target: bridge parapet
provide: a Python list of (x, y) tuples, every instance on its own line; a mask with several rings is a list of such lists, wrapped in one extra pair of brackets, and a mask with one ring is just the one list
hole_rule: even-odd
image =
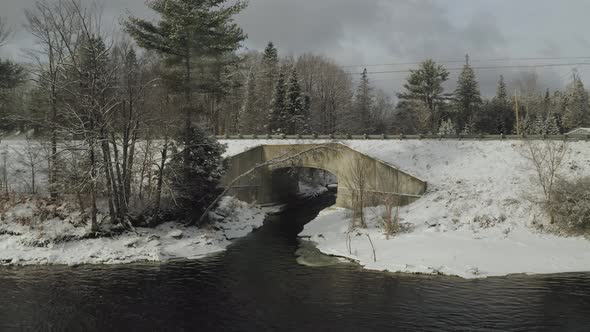
[(590, 141), (590, 134), (550, 135), (505, 135), (501, 134), (497, 135), (408, 135), (402, 134), (394, 135), (390, 134), (372, 135), (356, 135), (341, 134), (337, 135), (220, 135), (216, 137), (219, 139), (227, 139), (231, 140), (252, 139), (264, 140), (277, 139), (300, 140), (392, 140), (474, 140), (478, 141), (493, 140), (556, 140), (579, 141)]

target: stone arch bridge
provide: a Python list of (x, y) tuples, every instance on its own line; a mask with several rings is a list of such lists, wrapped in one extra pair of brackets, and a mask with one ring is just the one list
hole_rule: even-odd
[[(402, 171), (391, 165), (355, 150), (343, 144), (337, 143), (320, 144), (261, 145), (232, 156), (228, 158), (228, 170), (223, 180), (224, 184), (228, 185), (233, 182), (229, 194), (247, 202), (254, 202), (261, 204), (280, 202), (298, 189), (298, 182), (286, 174), (285, 170), (297, 167), (319, 169), (332, 173), (338, 178), (338, 185), (337, 206), (351, 208), (362, 191), (365, 204), (369, 206), (383, 204), (385, 197), (394, 198), (395, 205), (405, 205), (417, 200), (426, 190), (427, 186), (426, 182)], [(250, 172), (247, 176), (243, 175)]]

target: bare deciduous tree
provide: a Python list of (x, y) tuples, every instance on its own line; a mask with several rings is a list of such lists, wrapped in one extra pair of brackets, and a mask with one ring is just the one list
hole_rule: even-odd
[[(543, 194), (544, 203), (547, 204), (552, 201), (552, 197), (554, 190), (554, 186), (568, 151), (567, 141), (552, 141), (546, 140), (544, 141), (526, 141), (523, 146), (522, 155), (529, 163), (535, 173), (534, 180), (535, 184), (540, 188)], [(552, 223), (554, 218), (551, 214)]]
[(34, 141), (30, 135), (27, 135), (24, 145), (18, 148), (13, 148), (13, 153), (17, 156), (16, 161), (28, 169), (28, 176), (22, 176), (21, 179), (29, 188), (31, 194), (37, 194), (37, 186), (36, 182), (39, 165), (44, 164), (46, 160), (42, 146), (38, 142)]
[(349, 167), (348, 177), (344, 178), (344, 183), (351, 196), (353, 214), (352, 217), (352, 227), (356, 226), (358, 221), (358, 226), (363, 228), (367, 227), (364, 210), (367, 204), (368, 194), (367, 190), (368, 180), (368, 173), (370, 165), (369, 161), (361, 157), (355, 157)]

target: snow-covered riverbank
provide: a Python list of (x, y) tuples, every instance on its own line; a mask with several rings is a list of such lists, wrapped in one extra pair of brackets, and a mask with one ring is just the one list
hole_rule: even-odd
[(137, 233), (129, 232), (118, 236), (89, 239), (84, 237), (88, 232), (88, 226), (75, 226), (69, 222), (75, 220), (76, 216), (72, 215), (73, 219), (51, 218), (41, 223), (30, 222), (27, 220), (34, 220), (35, 207), (34, 203), (26, 202), (18, 205), (4, 214), (0, 223), (0, 265), (34, 265), (45, 264), (68, 265), (91, 264), (116, 264), (151, 261), (156, 262), (185, 258), (194, 259), (225, 250), (232, 240), (245, 236), (262, 225), (267, 212), (272, 209), (261, 209), (226, 197), (216, 212), (224, 217), (206, 229), (185, 226), (175, 223), (166, 223), (154, 228), (138, 228)]
[[(387, 240), (379, 226), (380, 210), (368, 207), (369, 229), (352, 232), (348, 247), (349, 212), (339, 209), (329, 209), (305, 227), (302, 235), (317, 243), (320, 250), (328, 254), (347, 257), (356, 260), (369, 269), (403, 272), (454, 275), (472, 278), (524, 273), (535, 274), (590, 271), (590, 240), (581, 237), (573, 238), (555, 236), (543, 231), (549, 227), (549, 219), (540, 206), (526, 199), (535, 194), (531, 179), (533, 174), (520, 152), (522, 148), (520, 142), (403, 141), (383, 141), (378, 142), (352, 141), (345, 143), (358, 150), (374, 156), (428, 181), (429, 189), (423, 198), (411, 205), (400, 209), (401, 222), (406, 231)], [(571, 143), (561, 176), (571, 178), (590, 175), (590, 145), (586, 142)], [(375, 248), (376, 261), (366, 233), (370, 236)]]
[[(323, 253), (355, 260), (368, 269), (394, 272), (454, 275), (466, 278), (476, 278), (517, 274), (543, 274), (590, 271), (590, 241), (583, 238), (566, 238), (537, 232), (517, 222), (508, 222), (488, 228), (479, 227), (472, 223), (459, 224), (442, 222), (432, 225), (409, 222), (429, 204), (422, 201), (401, 212), (407, 227), (411, 227), (406, 232), (387, 239), (377, 224), (378, 216), (373, 215), (368, 229), (351, 232), (349, 243), (348, 230), (349, 211), (341, 209), (329, 209), (324, 211), (313, 221), (307, 225), (301, 235), (312, 240)], [(375, 257), (369, 240), (368, 233), (375, 249)]]

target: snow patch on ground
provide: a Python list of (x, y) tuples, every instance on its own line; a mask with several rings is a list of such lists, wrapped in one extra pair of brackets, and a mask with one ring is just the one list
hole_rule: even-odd
[(75, 226), (70, 222), (59, 219), (48, 220), (38, 224), (23, 224), (18, 222), (18, 217), (33, 217), (34, 206), (30, 203), (20, 204), (6, 213), (0, 224), (0, 265), (29, 265), (48, 264), (69, 265), (92, 264), (117, 264), (147, 261), (158, 262), (181, 258), (194, 259), (222, 251), (235, 239), (245, 236), (262, 225), (268, 210), (258, 208), (231, 198), (224, 198), (216, 212), (219, 220), (204, 229), (184, 226), (173, 222), (169, 222), (152, 229), (146, 228), (138, 228), (136, 233), (131, 232), (108, 238), (84, 238), (88, 233), (88, 226)]
[[(413, 204), (400, 209), (400, 219), (406, 231), (387, 240), (380, 227), (381, 209), (368, 208), (369, 229), (352, 232), (348, 249), (349, 211), (338, 209), (328, 209), (306, 226), (302, 234), (316, 243), (322, 252), (356, 260), (369, 269), (401, 272), (456, 275), (467, 278), (473, 278), (523, 273), (535, 274), (590, 271), (590, 241), (582, 237), (573, 238), (557, 237), (541, 230), (548, 227), (548, 218), (541, 207), (526, 198), (535, 196), (531, 180), (534, 175), (522, 153), (524, 143), (520, 141), (399, 140), (345, 140), (340, 142), (358, 151), (383, 161), (428, 183), (428, 191), (422, 198)], [(568, 155), (561, 175), (567, 178), (590, 176), (590, 144), (586, 142), (570, 142)], [(323, 141), (271, 140), (239, 140), (229, 142), (228, 154), (235, 154), (261, 144), (319, 143)], [(376, 248), (376, 263), (367, 233)]]

